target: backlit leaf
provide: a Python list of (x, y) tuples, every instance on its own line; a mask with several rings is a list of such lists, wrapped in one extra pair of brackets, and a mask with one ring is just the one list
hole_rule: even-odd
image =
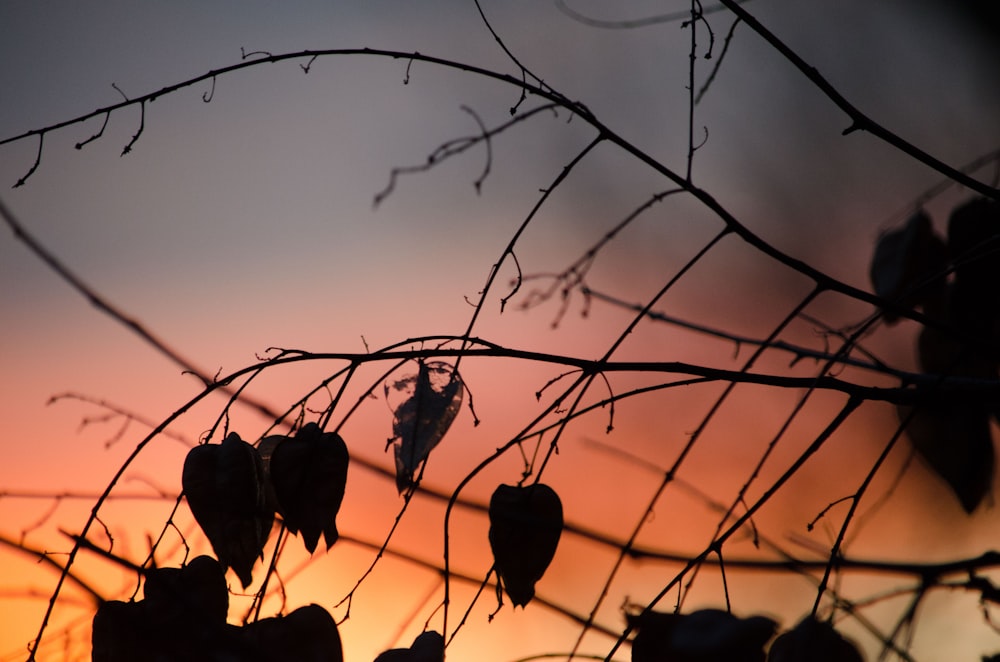
[[(944, 240), (934, 232), (930, 219), (924, 212), (917, 212), (902, 228), (883, 234), (877, 241), (870, 268), (870, 277), (874, 291), (877, 295), (905, 306), (921, 305), (934, 297), (940, 296), (940, 289), (944, 284), (943, 278), (927, 281), (945, 268), (947, 261), (947, 253)], [(892, 311), (884, 311), (884, 318), (889, 324), (899, 319)]]
[(182, 476), (182, 484), (190, 509), (212, 546), (219, 561), (224, 568), (232, 567), (245, 589), (252, 581), (252, 568), (257, 558), (262, 558), (262, 552), (273, 523), (274, 511), (267, 497), (266, 478), (262, 459), (255, 448), (241, 439), (237, 433), (230, 433), (221, 444), (204, 444), (190, 450), (185, 460)]
[(451, 425), (461, 406), (464, 390), (461, 380), (449, 364), (441, 362), (428, 362), (420, 361), (417, 375), (410, 375), (387, 386), (387, 393), (404, 399), (394, 410), (393, 434), (397, 489), (402, 493), (413, 485), (414, 477), (421, 463), (425, 462), (430, 452), (441, 440)]
[(563, 515), (561, 502), (555, 491), (542, 483), (527, 486), (498, 485), (491, 498), (488, 512), (490, 522), (489, 539), (500, 583), (515, 606), (525, 606), (534, 596), (536, 582), (540, 580), (555, 554), (563, 526)]
[(776, 624), (772, 619), (761, 616), (753, 616), (743, 619), (723, 610), (713, 609), (704, 609), (685, 614), (647, 611), (634, 615), (626, 614), (629, 625), (637, 631), (632, 647), (632, 662), (764, 662), (765, 658), (763, 647), (774, 634)]
[(334, 433), (324, 433), (316, 423), (307, 423), (293, 438), (286, 438), (275, 446), (270, 456), (269, 473), (278, 503), (278, 508), (291, 534), (300, 533), (307, 550), (311, 553), (315, 551), (321, 533), (329, 550), (338, 537), (336, 518), (344, 496), (349, 460), (348, 448), (342, 438)]

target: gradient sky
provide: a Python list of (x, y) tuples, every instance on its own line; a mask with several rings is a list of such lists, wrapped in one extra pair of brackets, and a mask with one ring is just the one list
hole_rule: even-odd
[[(462, 334), (491, 265), (545, 188), (594, 134), (583, 122), (545, 113), (493, 140), (489, 175), (478, 195), (473, 185), (487, 161), (482, 145), (426, 173), (404, 176), (381, 206), (371, 204), (395, 166), (420, 164), (440, 143), (479, 132), (469, 107), (490, 127), (506, 120), (518, 90), (465, 73), (402, 60), (356, 56), (318, 59), (306, 76), (295, 61), (261, 65), (169, 94), (146, 105), (143, 132), (128, 155), (119, 156), (139, 127), (139, 109), (114, 112), (102, 137), (78, 151), (72, 147), (101, 129), (102, 116), (47, 134), (38, 170), (2, 198), (29, 231), (95, 290), (209, 373), (238, 370), (272, 347), (359, 353), (425, 334)], [(6, 2), (0, 8), (0, 141), (238, 62), (242, 50), (281, 53), (308, 49), (370, 47), (429, 54), (517, 74), (467, 0), (362, 3), (140, 3)], [(147, 429), (133, 422), (112, 445), (121, 421), (80, 425), (107, 411), (72, 399), (49, 405), (50, 396), (67, 392), (100, 399), (159, 423), (201, 390), (197, 382), (123, 326), (92, 307), (7, 232), (0, 241), (0, 415), (4, 461), (0, 466), (0, 535), (58, 555), (69, 547), (57, 530), (79, 531), (94, 500), (50, 497), (99, 493)], [(853, 285), (867, 288), (867, 263), (875, 237), (941, 176), (866, 134), (841, 135), (848, 118), (744, 24), (697, 112), (694, 180), (767, 241)], [(947, 12), (945, 2), (753, 0), (746, 7), (869, 116), (957, 167), (1000, 145), (999, 53), (981, 19)], [(523, 63), (565, 96), (583, 101), (605, 124), (679, 172), (685, 167), (689, 32), (675, 22), (632, 30), (604, 30), (574, 22), (550, 3), (531, 0), (484, 7), (496, 30)], [(623, 540), (636, 525), (665, 468), (722, 388), (712, 383), (620, 403), (610, 435), (606, 410), (570, 426), (545, 476), (563, 497), (569, 521)], [(682, 487), (691, 483), (715, 499), (730, 500), (800, 394), (746, 387), (729, 402), (645, 527), (639, 543), (692, 554), (701, 550), (718, 521), (709, 504)], [(611, 146), (601, 145), (558, 190), (523, 236), (515, 253), (525, 275), (561, 271), (665, 182)], [(673, 288), (657, 309), (745, 336), (764, 337), (810, 285), (728, 237)], [(997, 548), (995, 507), (967, 517), (917, 464), (852, 541), (847, 554), (886, 559), (951, 559)], [(760, 532), (798, 554), (823, 556), (844, 511), (809, 533), (804, 526), (829, 503), (852, 492), (894, 428), (890, 411), (865, 406), (757, 519)], [(469, 360), (463, 369), (483, 425), (464, 410), (428, 465), (427, 484), (445, 492), (540, 411), (534, 393), (561, 368), (513, 361)], [(717, 219), (680, 195), (656, 206), (601, 254), (587, 276), (590, 287), (632, 302), (645, 301), (722, 227)], [(426, 620), (440, 628), (441, 583), (435, 571), (389, 557), (363, 585), (341, 630), (349, 661), (371, 659), (381, 649), (410, 642)], [(528, 281), (501, 316), (498, 302), (515, 270), (508, 262), (475, 334), (513, 348), (599, 357), (631, 319), (627, 312), (595, 300), (586, 319), (576, 296), (556, 329), (558, 301), (526, 311), (517, 306), (539, 281)], [(451, 659), (504, 660), (570, 648), (579, 629), (540, 605), (502, 612), (487, 626), (495, 601), (487, 595), (449, 651)], [(0, 660), (21, 659), (57, 576), (22, 553), (2, 551)], [(983, 625), (975, 596), (955, 592), (925, 603), (914, 642), (915, 660), (945, 659), (961, 638), (967, 658), (1000, 651), (1000, 637)], [(295, 575), (304, 558), (296, 541), (285, 560), (289, 608), (315, 600), (343, 618), (342, 599), (370, 561), (374, 551), (345, 541)], [(538, 594), (581, 615), (590, 612), (614, 559), (613, 550), (567, 535)], [(750, 350), (649, 322), (631, 335), (615, 357), (738, 366)], [(790, 625), (812, 605), (813, 586), (797, 577), (732, 574), (729, 587), (737, 613), (765, 612)], [(340, 519), (342, 533), (382, 541), (401, 503), (391, 482), (356, 465)], [(113, 501), (103, 518), (121, 555), (140, 560), (165, 521), (172, 501)], [(185, 444), (163, 437), (149, 447), (118, 488), (123, 495), (177, 494)], [(381, 399), (364, 405), (342, 430), (353, 455), (390, 468), (391, 411)], [(620, 630), (623, 599), (646, 603), (677, 570), (673, 565), (627, 562), (597, 620)], [(418, 498), (392, 545), (436, 565), (441, 562), (441, 505)], [(839, 400), (824, 396), (802, 414), (762, 478), (757, 495), (828, 422)], [(482, 577), (490, 565), (484, 517), (462, 512), (453, 526), (455, 570)], [(340, 363), (266, 372), (252, 394), (281, 409)], [(42, 660), (82, 654), (83, 626), (65, 643), (58, 628), (89, 613), (77, 590), (67, 589)], [(32, 167), (39, 143), (30, 138), (0, 146), (0, 182), (10, 187)], [(894, 365), (912, 368), (911, 325), (873, 335), (869, 344)], [(592, 1), (571, 7), (603, 19), (635, 18), (683, 8), (685, 3), (628, 2), (613, 10)], [(106, 599), (127, 597), (132, 581), (91, 556), (79, 566)], [(516, 482), (522, 462), (509, 456), (474, 481), (464, 494), (483, 504), (497, 482)], [(212, 425), (225, 400), (214, 396), (181, 418), (172, 430), (193, 441)], [(829, 297), (809, 310), (836, 327), (857, 322), (869, 308)], [(688, 601), (691, 606), (723, 604), (719, 575), (705, 572)], [(840, 588), (860, 600), (899, 580), (851, 575)], [(269, 423), (251, 410), (235, 408), (230, 425), (251, 440)], [(713, 13), (715, 59), (697, 61), (700, 82), (716, 60), (732, 19)], [(953, 189), (928, 205), (940, 229), (950, 208), (969, 194)], [(183, 506), (177, 522), (197, 552), (208, 548)], [(456, 583), (450, 623), (458, 619), (476, 588)], [(884, 495), (907, 454), (900, 450), (872, 490)], [(786, 338), (823, 348), (813, 327), (801, 322)], [(883, 627), (902, 612), (902, 601), (870, 610)], [(382, 365), (361, 370), (351, 397), (378, 378)], [(777, 355), (760, 368), (809, 375)], [(175, 536), (158, 561), (177, 564), (183, 553)], [(604, 655), (610, 640), (593, 635), (580, 650)], [(756, 553), (748, 540), (732, 542), (732, 557)], [(617, 377), (618, 391), (657, 379)], [(871, 646), (856, 623), (844, 628)], [(629, 461), (591, 440), (629, 452)]]

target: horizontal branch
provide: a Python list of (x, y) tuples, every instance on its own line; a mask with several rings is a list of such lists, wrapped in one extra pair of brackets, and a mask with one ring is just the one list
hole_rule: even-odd
[(617, 373), (644, 373), (689, 375), (711, 381), (742, 384), (751, 384), (790, 389), (814, 389), (840, 392), (861, 400), (878, 401), (905, 405), (919, 403), (932, 393), (936, 395), (967, 393), (985, 397), (1000, 394), (1000, 380), (945, 376), (916, 373), (902, 373), (905, 387), (883, 387), (860, 384), (829, 376), (798, 377), (718, 368), (678, 361), (627, 361), (593, 360), (580, 357), (509, 348), (481, 339), (443, 336), (405, 340), (395, 345), (418, 344), (428, 341), (458, 341), (467, 340), (479, 348), (388, 349), (370, 353), (316, 353), (299, 350), (283, 350), (279, 356), (241, 369), (216, 381), (215, 386), (224, 385), (242, 376), (268, 367), (313, 360), (329, 360), (342, 361), (357, 365), (377, 361), (401, 361), (453, 357), (474, 358), (478, 357), (516, 359), (577, 368), (586, 374)]

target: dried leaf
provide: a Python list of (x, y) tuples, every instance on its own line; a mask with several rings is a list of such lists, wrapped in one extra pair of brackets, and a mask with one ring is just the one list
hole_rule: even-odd
[(554, 556), (562, 530), (563, 518), (561, 501), (555, 491), (542, 483), (528, 486), (499, 485), (491, 497), (488, 513), (490, 522), (489, 539), (500, 582), (515, 606), (525, 606), (534, 596), (536, 582), (540, 580)]
[(182, 485), (193, 515), (212, 545), (218, 559), (224, 568), (232, 567), (245, 589), (252, 581), (252, 568), (257, 558), (262, 558), (262, 553), (273, 522), (274, 510), (267, 497), (266, 478), (262, 459), (255, 448), (241, 439), (237, 433), (230, 433), (220, 445), (206, 444), (193, 448), (186, 457), (182, 477)]
[(397, 489), (401, 493), (411, 487), (420, 464), (426, 460), (430, 452), (441, 440), (451, 425), (461, 406), (464, 390), (461, 380), (449, 364), (441, 362), (426, 362), (420, 361), (417, 375), (410, 375), (393, 383), (391, 392), (405, 398), (394, 410), (393, 434)]
[(342, 438), (334, 433), (325, 433), (314, 423), (308, 423), (292, 438), (285, 438), (275, 446), (270, 455), (269, 472), (279, 509), (290, 532), (294, 534), (300, 532), (305, 546), (311, 554), (315, 551), (319, 537), (322, 532), (328, 550), (338, 538), (336, 518), (344, 496), (349, 460), (348, 448)]

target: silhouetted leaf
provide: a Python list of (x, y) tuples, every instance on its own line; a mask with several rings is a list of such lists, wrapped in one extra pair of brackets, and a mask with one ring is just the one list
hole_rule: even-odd
[(563, 526), (562, 504), (558, 496), (547, 484), (524, 486), (498, 485), (491, 498), (488, 511), (490, 523), (489, 539), (501, 585), (515, 606), (525, 606), (534, 596), (536, 583), (543, 575), (555, 554)]
[[(991, 490), (994, 470), (994, 451), (990, 433), (989, 412), (979, 403), (944, 397), (918, 404), (906, 429), (906, 433), (916, 449), (934, 472), (946, 481), (966, 512), (971, 513)], [(907, 407), (899, 407), (900, 418), (904, 419), (911, 410)]]
[(406, 399), (394, 409), (393, 433), (397, 488), (401, 494), (411, 486), (419, 465), (426, 460), (430, 452), (440, 441), (451, 425), (461, 406), (464, 390), (461, 380), (449, 364), (441, 362), (428, 362), (420, 361), (417, 375), (410, 375), (387, 386), (387, 398), (391, 392)]
[(99, 607), (93, 619), (92, 634), (92, 662), (132, 662), (143, 659), (152, 659), (155, 648), (154, 636), (145, 616), (145, 611), (139, 602), (107, 601)]
[(199, 556), (183, 568), (155, 568), (147, 571), (144, 586), (144, 599), (138, 602), (107, 602), (100, 607), (94, 619), (92, 636), (93, 658), (96, 662), (133, 662), (137, 660), (149, 660), (169, 662), (187, 660), (219, 661), (236, 659), (249, 660), (245, 657), (234, 658), (230, 656), (231, 640), (227, 635), (228, 591), (223, 570), (219, 562), (209, 556)]
[(375, 658), (375, 662), (441, 662), (444, 658), (444, 640), (442, 635), (435, 631), (426, 631), (417, 636), (410, 647), (405, 649), (391, 649), (383, 652)]
[(255, 448), (241, 439), (237, 433), (230, 433), (220, 445), (205, 444), (191, 449), (185, 460), (182, 476), (182, 484), (192, 513), (209, 540), (223, 568), (232, 567), (245, 589), (252, 581), (252, 568), (257, 558), (262, 558), (262, 552), (273, 523), (274, 514), (273, 505), (269, 503), (262, 459)]
[(324, 536), (328, 550), (339, 537), (335, 520), (343, 499), (349, 462), (348, 448), (342, 438), (334, 433), (324, 433), (316, 423), (308, 423), (292, 438), (286, 438), (275, 446), (270, 456), (269, 471), (279, 509), (290, 532), (294, 534), (300, 532), (305, 546), (311, 554), (315, 551), (320, 534)]
[(240, 630), (240, 639), (245, 650), (252, 652), (252, 657), (243, 656), (231, 659), (250, 660), (264, 662), (282, 662), (289, 659), (298, 662), (343, 662), (342, 643), (336, 623), (327, 610), (315, 603), (297, 609), (287, 615), (263, 619), (246, 625)]
[(181, 623), (194, 620), (205, 624), (221, 626), (226, 623), (229, 604), (229, 596), (224, 570), (218, 560), (206, 555), (196, 557), (183, 568), (159, 568), (151, 570), (147, 573), (144, 586), (144, 602), (151, 618), (158, 623)]
[[(875, 294), (908, 307), (922, 304), (931, 298), (940, 295), (940, 289), (944, 284), (944, 277), (928, 283), (929, 278), (942, 271), (947, 263), (947, 252), (944, 240), (934, 232), (930, 219), (924, 212), (918, 212), (900, 229), (885, 233), (877, 241), (870, 269), (870, 276)], [(884, 318), (887, 323), (898, 321), (898, 316), (890, 311), (884, 311)]]
[(954, 266), (955, 279), (951, 307), (951, 322), (964, 336), (972, 340), (971, 349), (995, 362), (1000, 358), (1000, 233), (1000, 203), (983, 198), (976, 198), (956, 208), (949, 217), (948, 234), (948, 246)]
[(776, 623), (770, 618), (757, 616), (741, 619), (725, 611), (713, 609), (705, 609), (686, 614), (667, 613), (648, 611), (636, 615), (626, 614), (629, 625), (638, 631), (632, 644), (632, 662), (764, 662), (765, 658), (763, 647), (774, 634)]
[(782, 634), (773, 642), (767, 658), (768, 662), (864, 662), (864, 658), (854, 644), (842, 636), (829, 622), (816, 620), (813, 616), (809, 615), (797, 624), (795, 628)]

